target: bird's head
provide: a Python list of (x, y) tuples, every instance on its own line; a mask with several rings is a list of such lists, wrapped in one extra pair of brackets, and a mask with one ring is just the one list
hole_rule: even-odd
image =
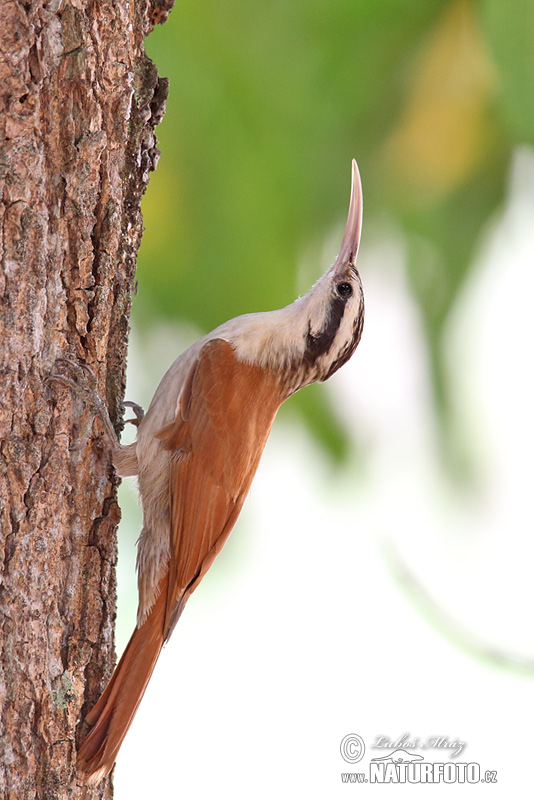
[(284, 375), (284, 384), (289, 395), (309, 383), (326, 380), (349, 359), (359, 342), (363, 328), (364, 306), (362, 286), (355, 263), (359, 245), (362, 223), (362, 188), (357, 164), (353, 159), (350, 205), (346, 227), (340, 251), (333, 265), (312, 288), (308, 293), (285, 308), (270, 312), (262, 312), (235, 318), (214, 331), (211, 335), (224, 335), (234, 346), (241, 360), (266, 368), (274, 369)]
[(347, 224), (339, 253), (333, 265), (301, 300), (301, 313), (307, 318), (307, 329), (305, 335), (304, 361), (310, 368), (310, 380), (326, 380), (350, 358), (360, 341), (364, 318), (364, 302), (362, 286), (355, 264), (361, 235), (363, 204), (361, 182), (358, 167), (353, 159), (351, 194)]

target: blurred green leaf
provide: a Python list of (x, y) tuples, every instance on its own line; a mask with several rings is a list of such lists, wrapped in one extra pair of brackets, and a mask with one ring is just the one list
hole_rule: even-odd
[(330, 401), (329, 396), (324, 387), (318, 384), (313, 384), (304, 388), (285, 403), (281, 410), (281, 414), (289, 420), (298, 411), (315, 434), (316, 439), (334, 459), (338, 463), (344, 462), (351, 451), (351, 445), (347, 432), (342, 430), (338, 422)]
[[(363, 163), (377, 137), (383, 137), (391, 124), (400, 98), (396, 90), (396, 68), (440, 2), (427, 3), (422, 14), (419, 3), (382, 0), (374, 4), (337, 2), (275, 3), (263, 8), (237, 0), (226, 4), (180, 2), (166, 25), (152, 33), (147, 45), (162, 74), (171, 76), (168, 111), (158, 131), (163, 155), (144, 204), (146, 229), (138, 273), (145, 298), (159, 313), (190, 318), (207, 330), (236, 314), (279, 307), (295, 299), (295, 269), (303, 246), (314, 239), (319, 247), (334, 222), (345, 218), (349, 188), (351, 158), (355, 156)], [(314, 274), (318, 277), (322, 268), (318, 258)]]
[[(394, 218), (407, 236), (411, 284), (425, 321), (438, 399), (444, 419), (448, 411), (440, 346), (444, 322), (469, 270), (480, 233), (503, 198), (504, 177), (513, 145), (527, 134), (532, 141), (530, 122), (532, 54), (527, 35), (529, 9), (524, 0), (509, 3), (431, 0), (283, 0), (264, 5), (235, 0), (226, 3), (180, 1), (165, 25), (153, 31), (146, 45), (161, 74), (171, 77), (168, 110), (158, 132), (162, 155), (143, 204), (146, 230), (139, 259), (139, 291), (133, 310), (141, 324), (155, 316), (190, 321), (206, 332), (236, 314), (283, 307), (308, 287), (334, 259), (339, 242), (331, 234), (343, 228), (348, 202), (351, 157), (358, 158), (364, 186), (366, 223)], [(345, 440), (318, 387), (294, 398), (313, 431), (337, 459), (346, 455)]]
[(508, 0), (504, 3), (499, 0), (485, 0), (481, 7), (483, 22), (499, 74), (500, 96), (504, 116), (514, 139), (519, 142), (534, 144), (534, 4), (529, 0)]

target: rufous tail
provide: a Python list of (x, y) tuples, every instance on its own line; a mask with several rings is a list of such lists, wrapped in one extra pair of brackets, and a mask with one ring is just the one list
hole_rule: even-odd
[(164, 640), (164, 626), (167, 589), (167, 576), (161, 581), (158, 597), (147, 618), (141, 627), (136, 628), (115, 670), (107, 687), (98, 701), (86, 718), (86, 722), (93, 726), (82, 743), (78, 753), (78, 767), (90, 784), (96, 784), (111, 771), (124, 738), (130, 726), (148, 683), (162, 648)]

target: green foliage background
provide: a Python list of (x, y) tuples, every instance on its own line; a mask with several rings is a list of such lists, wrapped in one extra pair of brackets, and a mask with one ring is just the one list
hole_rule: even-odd
[[(534, 144), (534, 5), (528, 0), (453, 0), (276, 0), (265, 5), (236, 0), (179, 0), (167, 23), (152, 33), (146, 45), (160, 72), (171, 79), (167, 113), (158, 131), (162, 156), (143, 204), (146, 230), (139, 261), (140, 290), (133, 309), (141, 327), (157, 317), (192, 322), (205, 331), (240, 313), (282, 307), (306, 289), (336, 255), (335, 248), (321, 259), (325, 240), (338, 227), (341, 235), (347, 209), (352, 156), (358, 159), (364, 185), (366, 233), (382, 227), (401, 231), (406, 240), (411, 286), (424, 320), (441, 418), (447, 419), (447, 394), (440, 345), (444, 321), (468, 272), (481, 231), (503, 201), (507, 171), (513, 148), (522, 143)], [(337, 457), (344, 454), (343, 436), (324, 409), (326, 393), (309, 390), (294, 401), (318, 436)], [(178, 354), (169, 351), (168, 363)]]

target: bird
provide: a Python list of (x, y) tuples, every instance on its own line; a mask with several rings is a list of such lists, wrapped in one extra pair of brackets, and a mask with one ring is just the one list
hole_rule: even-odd
[[(78, 750), (77, 767), (87, 784), (96, 784), (109, 774), (139, 705), (165, 642), (169, 639), (188, 600), (222, 548), (239, 515), (253, 479), (276, 414), (282, 403), (302, 387), (329, 378), (353, 355), (362, 335), (364, 316), (363, 288), (356, 265), (362, 226), (363, 199), (359, 169), (353, 159), (349, 212), (341, 247), (335, 262), (307, 293), (282, 309), (237, 316), (199, 339), (174, 361), (159, 384), (146, 414), (133, 402), (137, 435), (133, 444), (119, 445), (105, 405), (89, 384), (84, 393), (109, 434), (113, 464), (120, 477), (137, 476), (144, 521), (138, 544), (137, 564), (139, 601), (136, 627), (104, 692), (84, 720), (90, 727)], [(80, 391), (81, 380), (55, 374), (54, 378)]]

